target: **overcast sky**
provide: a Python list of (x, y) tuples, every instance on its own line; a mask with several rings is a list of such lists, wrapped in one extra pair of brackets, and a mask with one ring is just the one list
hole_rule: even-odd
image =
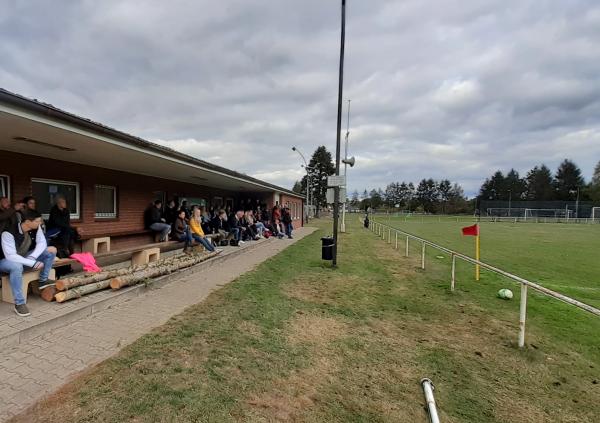
[[(290, 148), (295, 145), (308, 156), (321, 144), (335, 152), (340, 0), (275, 0), (65, 1), (3, 0), (0, 15), (0, 87), (42, 101), (192, 155), (289, 188), (301, 176), (300, 159)], [(477, 191), (483, 179), (497, 169), (515, 168), (523, 173), (541, 161), (554, 169), (563, 158), (572, 158), (582, 169), (587, 181), (600, 157), (600, 1), (388, 0), (348, 0), (344, 99), (352, 99), (349, 154), (356, 156), (357, 166), (349, 172), (349, 191), (383, 187), (390, 181), (416, 181), (424, 177), (447, 178), (461, 183), (469, 195)]]

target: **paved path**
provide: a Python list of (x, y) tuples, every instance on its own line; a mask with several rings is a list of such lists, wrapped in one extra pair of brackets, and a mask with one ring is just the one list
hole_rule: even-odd
[(303, 228), (294, 232), (294, 240), (274, 240), (220, 264), (218, 273), (214, 267), (205, 271), (182, 277), (157, 290), (151, 290), (147, 293), (64, 327), (56, 329), (39, 337), (9, 348), (0, 348), (0, 423), (27, 408), (46, 395), (54, 391), (79, 372), (115, 354), (122, 348), (154, 328), (163, 324), (171, 317), (181, 312), (187, 307), (202, 301), (214, 290), (226, 284), (287, 247), (296, 241), (313, 232), (314, 228)]

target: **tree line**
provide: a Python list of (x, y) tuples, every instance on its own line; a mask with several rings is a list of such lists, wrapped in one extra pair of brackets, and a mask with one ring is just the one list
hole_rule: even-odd
[(420, 180), (416, 187), (412, 182), (393, 182), (387, 185), (386, 189), (372, 189), (369, 193), (366, 189), (360, 198), (358, 191), (354, 191), (349, 202), (351, 207), (365, 209), (369, 207), (376, 209), (383, 208), (417, 212), (434, 213), (462, 213), (469, 212), (472, 208), (465, 196), (461, 186), (446, 179), (438, 181), (431, 178)]
[(499, 169), (481, 185), (478, 197), (483, 200), (511, 200), (550, 201), (556, 200), (563, 201), (574, 201), (578, 199), (582, 201), (600, 201), (600, 162), (596, 165), (592, 180), (587, 184), (580, 169), (572, 160), (566, 159), (560, 163), (554, 175), (546, 165), (535, 166), (522, 178), (516, 170), (512, 169), (505, 175)]
[[(485, 180), (480, 189), (477, 199), (468, 200), (461, 186), (457, 183), (451, 183), (448, 179), (436, 180), (429, 178), (422, 179), (416, 186), (411, 182), (393, 182), (388, 184), (384, 190), (380, 188), (365, 190), (361, 196), (356, 189), (347, 201), (350, 207), (364, 210), (370, 207), (374, 209), (385, 208), (389, 209), (431, 213), (472, 213), (478, 200), (551, 201), (555, 200), (574, 201), (579, 197), (579, 201), (589, 201), (600, 202), (600, 161), (595, 167), (592, 179), (587, 183), (583, 177), (581, 170), (572, 160), (564, 159), (554, 173), (544, 164), (535, 166), (522, 178), (515, 169), (510, 169), (505, 175), (500, 169)], [(323, 146), (318, 146), (307, 165), (311, 168), (311, 203), (319, 210), (326, 206), (327, 177), (336, 173), (331, 153)], [(307, 175), (295, 183), (293, 190), (304, 195), (307, 191)]]

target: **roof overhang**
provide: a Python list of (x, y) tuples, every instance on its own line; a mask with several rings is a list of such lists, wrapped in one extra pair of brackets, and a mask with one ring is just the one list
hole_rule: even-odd
[(239, 192), (280, 192), (300, 198), (305, 198), (291, 191), (231, 170), (211, 164), (173, 150), (121, 132), (65, 112), (50, 105), (27, 99), (0, 89), (0, 150), (8, 151), (144, 175)]

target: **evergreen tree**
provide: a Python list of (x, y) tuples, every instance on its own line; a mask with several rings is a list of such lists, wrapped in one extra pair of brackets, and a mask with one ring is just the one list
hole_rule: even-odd
[(554, 199), (554, 189), (553, 185), (554, 181), (550, 169), (542, 164), (540, 167), (536, 166), (527, 173), (526, 180), (527, 189), (526, 192), (526, 200), (532, 200), (545, 201)]
[(485, 200), (498, 200), (502, 199), (503, 193), (507, 192), (506, 185), (506, 181), (504, 176), (500, 170), (497, 170), (491, 178), (487, 179), (482, 186), (480, 190), (480, 197)]
[[(320, 146), (315, 151), (308, 165), (313, 169), (311, 179), (311, 191), (310, 195), (312, 204), (316, 206), (317, 217), (320, 209), (326, 206), (327, 176), (335, 175), (335, 167), (333, 163), (331, 153), (327, 150), (325, 146)], [(305, 190), (307, 183), (307, 176), (304, 176), (302, 180), (302, 186)]]
[(380, 208), (381, 207), (383, 203), (383, 199), (381, 193), (381, 189), (378, 190), (374, 189), (370, 191), (370, 204), (371, 208), (376, 209)]
[(439, 182), (437, 186), (438, 199), (441, 203), (441, 207), (442, 213), (446, 213), (446, 207), (448, 202), (450, 198), (450, 194), (452, 189), (451, 181), (444, 179)]
[(503, 192), (501, 196), (503, 200), (521, 200), (524, 196), (527, 188), (526, 181), (520, 178), (519, 174), (515, 169), (511, 169), (507, 174), (505, 178), (505, 192)]
[(293, 186), (292, 191), (293, 191), (300, 194), (304, 194), (304, 190), (305, 191), (301, 182), (302, 181), (296, 181)]
[(433, 212), (433, 207), (436, 202), (438, 198), (437, 188), (436, 184), (434, 180), (430, 178), (431, 179), (422, 179), (419, 184), (416, 191), (416, 199), (418, 204), (422, 206), (425, 212)]
[(591, 183), (593, 187), (599, 187), (600, 189), (600, 160), (595, 167), (594, 170)]
[(559, 166), (556, 174), (554, 183), (556, 194), (556, 199), (560, 200), (571, 201), (575, 200), (577, 196), (577, 191), (583, 188), (585, 183), (578, 166), (573, 162), (567, 159), (565, 159)]

